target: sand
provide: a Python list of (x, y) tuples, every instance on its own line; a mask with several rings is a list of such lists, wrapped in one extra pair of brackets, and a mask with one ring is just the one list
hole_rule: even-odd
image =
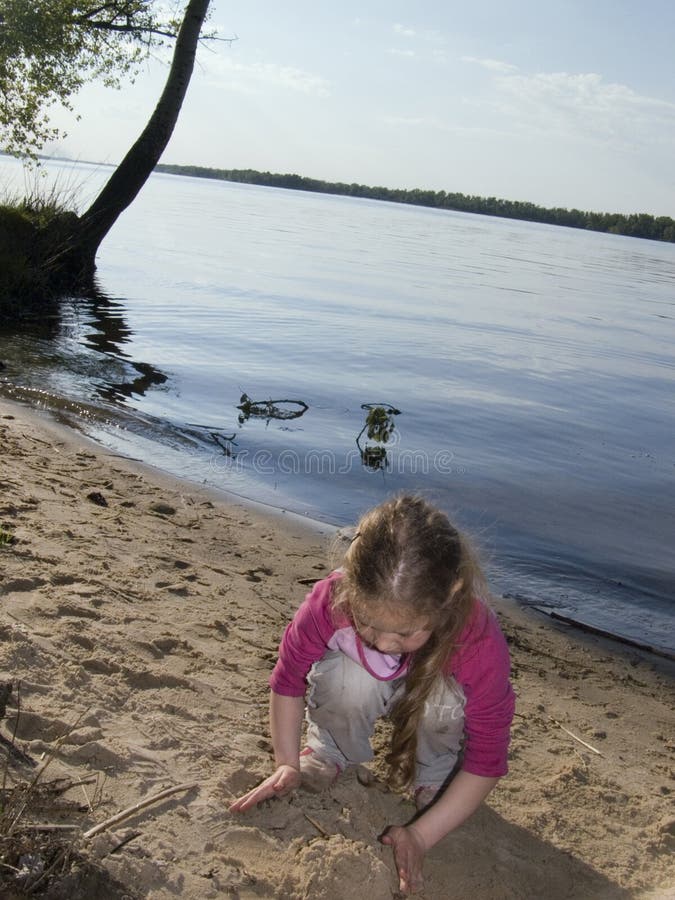
[[(31, 776), (27, 760), (52, 760), (42, 779), (87, 780), (64, 793), (61, 809), (32, 810), (33, 820), (74, 824), (82, 832), (134, 803), (172, 786), (192, 785), (94, 837), (75, 842), (99, 870), (80, 864), (61, 896), (171, 898), (287, 898), (388, 900), (398, 895), (390, 851), (377, 840), (386, 824), (405, 822), (414, 813), (410, 799), (387, 790), (377, 761), (370, 771), (349, 772), (326, 794), (300, 792), (238, 817), (227, 813), (228, 802), (271, 770), (266, 683), (282, 628), (313, 582), (329, 571), (330, 528), (319, 528), (286, 513), (271, 513), (173, 479), (102, 449), (40, 415), (3, 400), (0, 404), (0, 637), (0, 682), (20, 683), (20, 713), (14, 690), (0, 732), (27, 756), (5, 764), (7, 785)], [(424, 898), (582, 898), (675, 897), (673, 781), (674, 687), (672, 663), (575, 630), (500, 599), (494, 601), (512, 649), (517, 705), (509, 773), (476, 816), (428, 853)]]

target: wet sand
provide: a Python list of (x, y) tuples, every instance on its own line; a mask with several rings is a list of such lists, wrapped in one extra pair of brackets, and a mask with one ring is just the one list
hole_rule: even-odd
[[(194, 784), (81, 844), (85, 853), (99, 860), (106, 887), (97, 889), (99, 896), (287, 898), (330, 900), (366, 895), (372, 900), (398, 896), (391, 852), (377, 841), (385, 825), (405, 822), (414, 813), (410, 799), (387, 790), (377, 759), (368, 778), (350, 771), (328, 792), (318, 795), (301, 792), (236, 818), (227, 812), (228, 802), (271, 770), (266, 684), (282, 629), (314, 580), (328, 573), (331, 530), (219, 496), (107, 452), (38, 414), (1, 400), (0, 435), (3, 450), (0, 474), (0, 681), (20, 682), (20, 714), (14, 691), (0, 733), (33, 760), (53, 755), (48, 777), (94, 780), (67, 793), (83, 807), (61, 815), (84, 830), (166, 787)], [(509, 771), (483, 809), (428, 854), (423, 897), (437, 900), (468, 895), (479, 900), (514, 898), (663, 898), (675, 896), (675, 819), (672, 775), (675, 695), (672, 663), (570, 628), (499, 599), (494, 601), (511, 646), (517, 703)], [(25, 765), (14, 759), (7, 769), (10, 781), (26, 777)]]

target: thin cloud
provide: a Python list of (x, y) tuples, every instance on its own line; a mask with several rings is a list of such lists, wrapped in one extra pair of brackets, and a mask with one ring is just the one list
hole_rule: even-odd
[(444, 129), (443, 123), (438, 119), (434, 117), (417, 117), (395, 116), (384, 116), (381, 121), (385, 124), (390, 126), (402, 128), (425, 128), (430, 127), (438, 129)]
[(455, 120), (444, 120), (436, 116), (384, 116), (379, 120), (385, 125), (396, 129), (422, 130), (426, 129), (453, 135), (474, 137), (481, 136), (495, 137), (506, 136), (509, 132), (495, 127), (486, 125), (470, 126), (461, 125)]
[(417, 34), (416, 30), (398, 23), (393, 25), (393, 30), (397, 35), (402, 36), (408, 38), (414, 38)]
[(479, 58), (471, 56), (462, 56), (461, 61), (466, 63), (475, 64), (494, 72), (509, 73), (518, 71), (518, 67), (509, 63), (489, 58)]
[(405, 38), (409, 40), (415, 39), (419, 42), (428, 44), (443, 45), (447, 43), (446, 39), (442, 33), (436, 29), (419, 29), (397, 23), (392, 26), (392, 30), (397, 36)]
[(423, 63), (428, 62), (435, 64), (444, 64), (447, 59), (445, 51), (446, 40), (438, 30), (418, 29), (398, 23), (393, 25), (392, 29), (396, 36), (403, 39), (402, 45), (388, 48), (386, 52), (392, 56), (415, 57)]
[(634, 140), (641, 133), (648, 139), (656, 138), (656, 133), (663, 135), (664, 129), (675, 141), (675, 104), (655, 98), (642, 95), (625, 85), (606, 81), (597, 73), (572, 74), (561, 72), (530, 75), (513, 74), (498, 76), (494, 84), (504, 99), (501, 105), (502, 111), (532, 125), (537, 125), (543, 130), (556, 129), (565, 133), (576, 132), (600, 138), (610, 138), (623, 135)]
[(203, 66), (210, 84), (224, 89), (247, 93), (256, 93), (271, 87), (319, 97), (330, 96), (330, 83), (322, 77), (295, 67), (262, 62), (242, 63), (225, 56), (217, 55), (206, 59)]

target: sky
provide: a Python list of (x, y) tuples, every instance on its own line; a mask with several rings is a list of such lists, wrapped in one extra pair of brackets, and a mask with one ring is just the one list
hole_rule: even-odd
[[(213, 0), (211, 23), (221, 37), (238, 39), (203, 45), (180, 118), (162, 163), (289, 172), (330, 181), (438, 190), (529, 201), (542, 205), (628, 213), (644, 212), (675, 217), (675, 5), (674, 0), (407, 0), (339, 0)], [(73, 100), (79, 122), (69, 113), (54, 111), (51, 121), (67, 130), (69, 135), (47, 150), (82, 160), (116, 164), (139, 134), (159, 96), (167, 72), (166, 59), (154, 59), (146, 64), (135, 83), (117, 91), (92, 83)]]

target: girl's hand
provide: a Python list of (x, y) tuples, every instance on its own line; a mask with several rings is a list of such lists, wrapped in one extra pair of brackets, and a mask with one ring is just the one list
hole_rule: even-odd
[(406, 826), (390, 826), (381, 837), (382, 843), (392, 846), (395, 863), (399, 877), (399, 890), (404, 893), (414, 893), (423, 887), (423, 861), (426, 848), (421, 837), (415, 829), (414, 825)]
[(265, 800), (274, 797), (283, 796), (299, 786), (301, 782), (300, 770), (289, 765), (280, 765), (275, 772), (255, 788), (233, 802), (229, 808), (230, 812), (243, 812)]

